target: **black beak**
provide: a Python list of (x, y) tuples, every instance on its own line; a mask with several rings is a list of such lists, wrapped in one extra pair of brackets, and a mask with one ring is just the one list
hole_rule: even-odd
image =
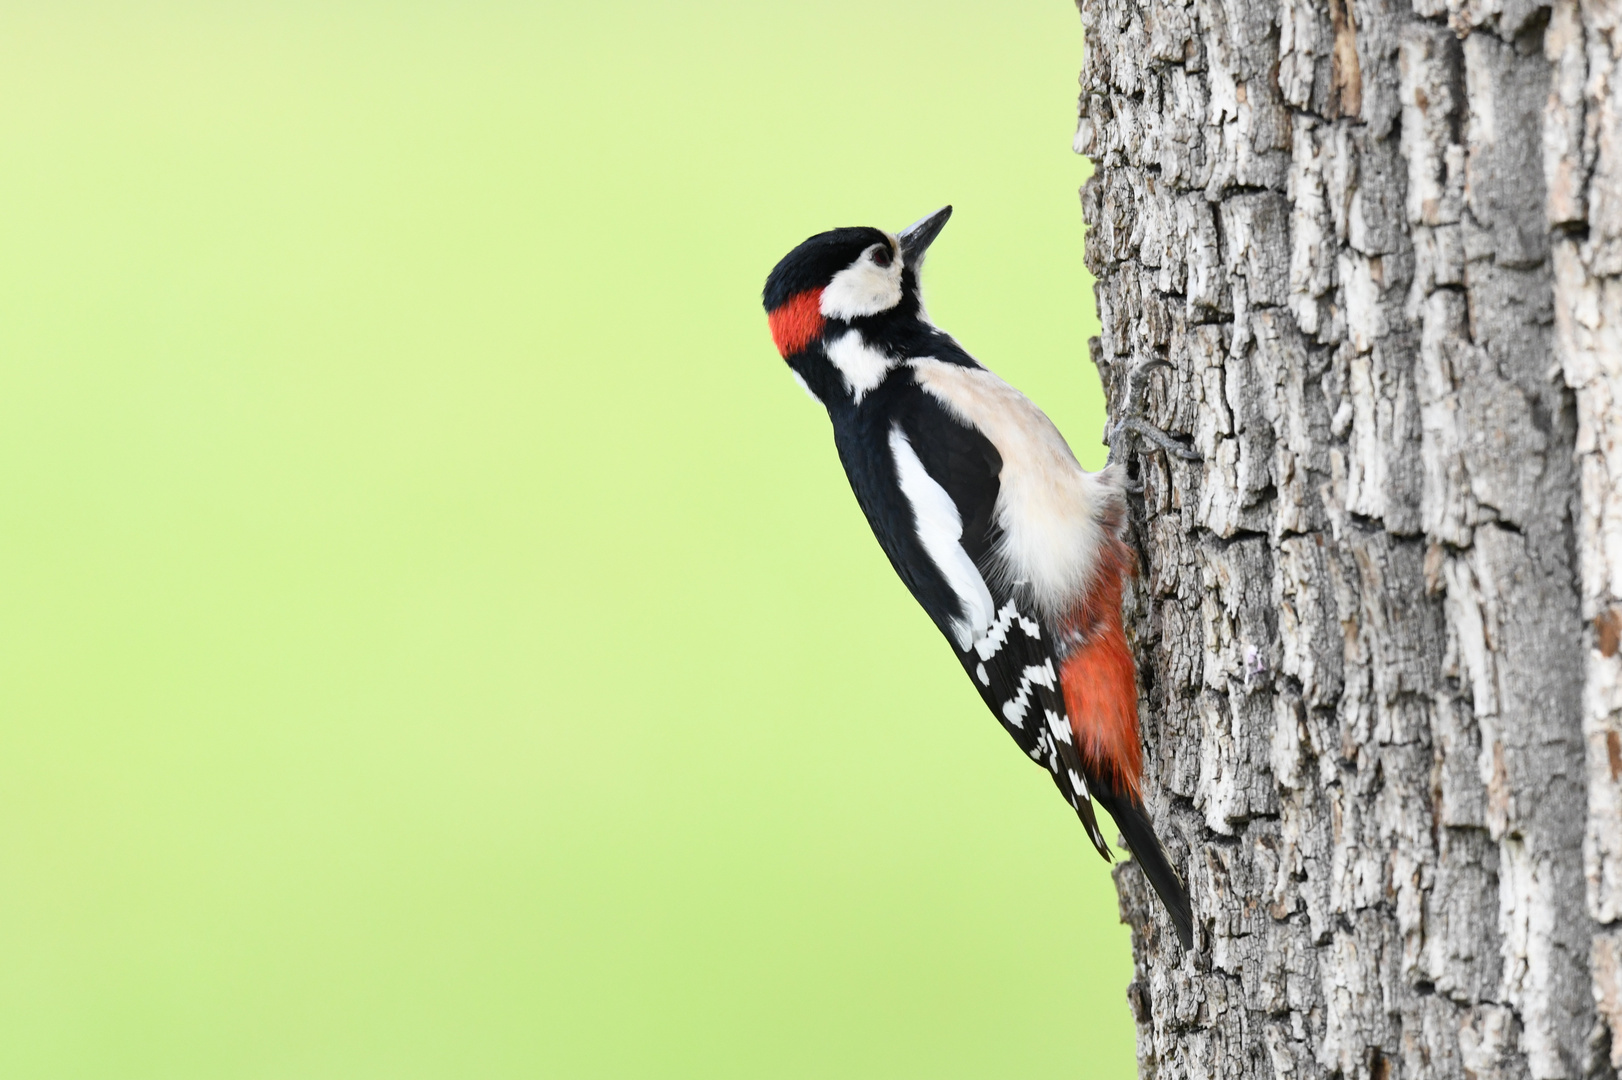
[(905, 265), (915, 270), (922, 264), (928, 248), (943, 228), (952, 213), (952, 207), (947, 205), (902, 230), (898, 237)]

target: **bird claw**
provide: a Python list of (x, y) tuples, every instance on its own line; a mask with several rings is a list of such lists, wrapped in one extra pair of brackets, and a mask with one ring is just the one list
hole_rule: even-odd
[(1204, 459), (1198, 452), (1176, 440), (1158, 428), (1136, 417), (1124, 417), (1115, 424), (1112, 437), (1124, 430), (1131, 431), (1147, 439), (1166, 452), (1183, 460), (1191, 462), (1199, 462)]
[(1197, 462), (1203, 460), (1198, 453), (1138, 416), (1144, 408), (1145, 385), (1144, 378), (1147, 372), (1159, 367), (1172, 368), (1170, 362), (1161, 357), (1153, 357), (1134, 366), (1128, 374), (1126, 390), (1120, 405), (1123, 416), (1106, 428), (1106, 442), (1110, 447), (1109, 461), (1113, 462), (1126, 451), (1119, 437), (1126, 432), (1131, 432), (1147, 440), (1156, 447), (1184, 461)]

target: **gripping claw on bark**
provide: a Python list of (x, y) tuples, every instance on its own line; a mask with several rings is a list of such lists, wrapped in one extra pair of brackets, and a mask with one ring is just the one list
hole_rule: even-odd
[(1186, 461), (1199, 462), (1203, 460), (1202, 456), (1191, 448), (1179, 442), (1165, 432), (1141, 419), (1131, 416), (1120, 419), (1114, 426), (1112, 437), (1124, 430), (1133, 432), (1147, 439), (1166, 452)]
[(1125, 448), (1120, 437), (1123, 433), (1130, 432), (1139, 435), (1166, 452), (1183, 460), (1197, 462), (1203, 460), (1199, 454), (1141, 418), (1141, 414), (1145, 411), (1145, 392), (1144, 377), (1147, 372), (1157, 367), (1172, 367), (1164, 358), (1155, 357), (1135, 365), (1128, 374), (1126, 389), (1121, 405), (1122, 417), (1106, 427), (1106, 442), (1110, 447), (1109, 461), (1113, 462), (1124, 454)]
[(1162, 357), (1151, 357), (1135, 365), (1128, 374), (1128, 382), (1126, 398), (1126, 406), (1128, 413), (1142, 410), (1143, 379), (1147, 372), (1156, 368), (1172, 368), (1171, 363)]

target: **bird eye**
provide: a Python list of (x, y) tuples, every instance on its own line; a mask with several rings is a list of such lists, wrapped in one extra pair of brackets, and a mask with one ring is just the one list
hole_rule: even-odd
[(889, 267), (893, 258), (887, 245), (878, 245), (871, 251), (870, 258), (879, 267)]

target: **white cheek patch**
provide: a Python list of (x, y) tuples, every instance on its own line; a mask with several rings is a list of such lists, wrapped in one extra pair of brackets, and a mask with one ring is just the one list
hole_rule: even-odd
[(962, 531), (960, 514), (947, 492), (926, 471), (899, 425), (891, 427), (889, 442), (896, 462), (898, 482), (913, 511), (918, 537), (925, 551), (957, 597), (962, 615), (951, 623), (953, 635), (960, 650), (967, 652), (991, 623), (995, 608), (989, 589), (974, 563), (960, 543)]
[(896, 306), (902, 298), (901, 278), (902, 268), (900, 259), (893, 259), (889, 267), (879, 267), (864, 253), (851, 265), (838, 273), (823, 290), (820, 302), (820, 312), (826, 318), (846, 320), (876, 314)]
[(850, 330), (826, 347), (828, 358), (840, 372), (856, 403), (859, 404), (864, 396), (879, 385), (897, 363), (883, 353), (869, 346), (858, 331)]

